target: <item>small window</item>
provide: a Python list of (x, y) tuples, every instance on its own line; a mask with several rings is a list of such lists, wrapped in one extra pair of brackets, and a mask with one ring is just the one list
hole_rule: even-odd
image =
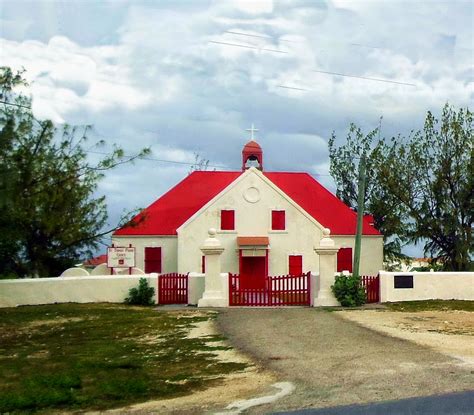
[(155, 273), (162, 273), (162, 256), (161, 247), (145, 247), (145, 272), (146, 274), (154, 272)]
[(352, 248), (342, 248), (338, 250), (337, 259), (337, 272), (348, 271), (349, 271), (351, 274), (353, 270), (352, 265)]
[(272, 213), (272, 230), (284, 230), (286, 229), (285, 218), (285, 211), (283, 210), (273, 210)]
[(233, 210), (221, 210), (221, 230), (235, 230), (235, 211)]
[(302, 256), (300, 255), (290, 255), (289, 258), (289, 274), (292, 275), (301, 275), (303, 274), (302, 265)]
[(204, 275), (206, 271), (206, 264), (205, 257), (203, 254), (201, 261), (201, 271)]

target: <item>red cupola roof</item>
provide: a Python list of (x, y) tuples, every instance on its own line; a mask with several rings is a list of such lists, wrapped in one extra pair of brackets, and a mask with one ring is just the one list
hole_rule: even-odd
[(256, 142), (257, 141), (252, 140), (245, 145), (242, 151), (244, 153), (253, 153), (251, 152), (263, 153), (261, 146)]
[(258, 166), (254, 166), (263, 171), (263, 151), (259, 144), (255, 141), (251, 139), (244, 147), (242, 151), (242, 171), (246, 170), (249, 166), (246, 164), (249, 162), (258, 162)]

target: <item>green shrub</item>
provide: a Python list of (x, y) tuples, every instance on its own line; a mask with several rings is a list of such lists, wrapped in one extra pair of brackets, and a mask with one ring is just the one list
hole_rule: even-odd
[(331, 286), (333, 292), (335, 296), (342, 306), (347, 307), (353, 307), (363, 305), (366, 301), (366, 294), (364, 288), (361, 284), (360, 278), (356, 277), (352, 275), (345, 275), (341, 274), (341, 275), (336, 276), (334, 285)]
[(147, 279), (143, 278), (140, 278), (138, 288), (133, 288), (129, 290), (129, 296), (125, 300), (125, 304), (138, 305), (143, 305), (148, 306), (154, 304), (153, 295), (154, 297), (155, 289), (149, 286)]

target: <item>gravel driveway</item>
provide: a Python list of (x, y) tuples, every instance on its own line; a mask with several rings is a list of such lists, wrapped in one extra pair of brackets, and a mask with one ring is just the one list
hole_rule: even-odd
[(297, 390), (290, 396), (270, 405), (259, 407), (251, 413), (260, 413), (310, 407), (321, 407), (388, 400), (474, 389), (474, 373), (471, 369), (464, 367), (456, 360), (421, 346), (399, 339), (386, 336), (339, 317), (337, 313), (307, 308), (263, 309), (231, 309), (220, 310), (217, 322), (219, 328), (229, 339), (231, 344), (253, 358), (263, 367), (276, 373), (279, 380), (294, 382)]

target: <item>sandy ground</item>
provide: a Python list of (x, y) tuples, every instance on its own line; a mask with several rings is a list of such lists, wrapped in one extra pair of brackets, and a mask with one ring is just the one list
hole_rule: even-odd
[[(171, 399), (151, 401), (111, 410), (100, 412), (86, 412), (91, 415), (101, 413), (116, 414), (171, 414), (188, 415), (214, 413), (216, 408), (225, 408), (228, 404), (237, 400), (244, 399), (265, 393), (276, 380), (275, 375), (258, 367), (247, 357), (235, 349), (228, 350), (218, 350), (214, 352), (219, 361), (243, 363), (248, 364), (248, 368), (240, 373), (225, 375), (216, 381), (216, 385), (204, 390), (185, 396)], [(195, 324), (189, 333), (187, 338), (194, 338), (210, 336), (218, 333), (215, 323), (212, 319)], [(207, 313), (190, 313), (183, 313), (183, 317), (190, 316), (204, 315)], [(211, 342), (212, 346), (229, 345), (225, 342)]]
[(420, 345), (427, 347), (455, 358), (464, 364), (474, 368), (474, 313), (466, 311), (458, 311), (454, 310), (442, 311), (398, 312), (383, 310), (356, 310), (352, 311), (343, 311), (336, 313), (347, 319), (366, 327), (396, 337), (408, 340)]

